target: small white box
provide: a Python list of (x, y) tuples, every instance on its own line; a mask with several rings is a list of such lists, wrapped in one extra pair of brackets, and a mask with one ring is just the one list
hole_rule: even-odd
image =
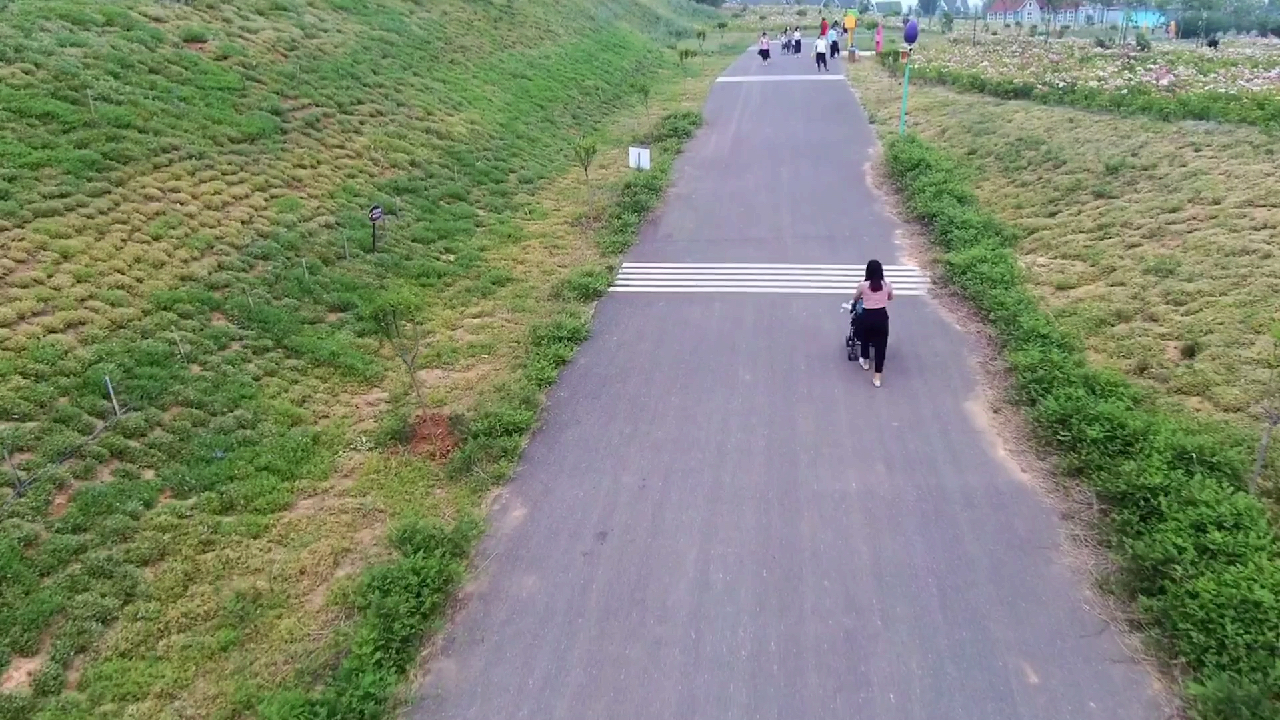
[(629, 164), (632, 169), (645, 170), (649, 170), (651, 161), (650, 154), (650, 148), (646, 147), (637, 147), (633, 146), (629, 148)]

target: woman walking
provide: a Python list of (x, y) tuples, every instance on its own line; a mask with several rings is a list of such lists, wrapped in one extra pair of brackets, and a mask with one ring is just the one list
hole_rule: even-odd
[(770, 57), (770, 46), (768, 34), (767, 32), (762, 32), (759, 42), (759, 48), (758, 53), (763, 62), (764, 65), (768, 65)]
[(817, 68), (823, 71), (827, 71), (827, 48), (825, 38), (821, 36), (815, 39), (813, 52)]
[(859, 284), (853, 299), (854, 304), (861, 298), (863, 305), (863, 312), (859, 319), (857, 331), (860, 341), (860, 365), (865, 371), (871, 368), (869, 361), (872, 348), (875, 352), (874, 363), (873, 385), (878, 388), (881, 384), (889, 331), (889, 318), (886, 305), (893, 299), (893, 288), (885, 278), (881, 262), (873, 259), (866, 266), (864, 281)]

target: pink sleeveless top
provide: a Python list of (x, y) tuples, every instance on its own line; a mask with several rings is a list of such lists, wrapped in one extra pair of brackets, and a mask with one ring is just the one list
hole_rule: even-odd
[(882, 288), (878, 293), (871, 290), (869, 283), (865, 281), (858, 285), (862, 292), (863, 305), (864, 309), (879, 309), (887, 307), (892, 289), (891, 285), (887, 280), (882, 282)]

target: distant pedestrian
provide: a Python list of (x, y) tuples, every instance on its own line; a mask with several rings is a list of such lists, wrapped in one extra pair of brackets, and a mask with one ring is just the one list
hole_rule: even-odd
[(859, 284), (852, 301), (855, 305), (860, 298), (863, 304), (863, 311), (858, 320), (856, 331), (860, 340), (860, 365), (865, 370), (871, 369), (871, 350), (875, 350), (873, 382), (874, 387), (880, 387), (885, 358), (889, 328), (889, 318), (886, 305), (893, 299), (893, 287), (885, 278), (882, 264), (877, 260), (872, 259), (866, 266), (864, 281)]
[(819, 35), (825, 37), (827, 33), (829, 28), (829, 24), (824, 15), (821, 19), (820, 30)]
[(758, 53), (764, 64), (766, 67), (768, 65), (770, 58), (770, 42), (767, 32), (762, 32), (759, 42), (759, 48)]
[(815, 59), (816, 66), (820, 71), (828, 71), (827, 56), (827, 47), (823, 37), (815, 38), (813, 54)]
[(881, 53), (883, 44), (883, 26), (878, 25), (876, 29), (874, 42), (875, 44), (875, 51), (878, 56)]
[(833, 27), (827, 36), (830, 44), (830, 57), (834, 59), (839, 57), (840, 48), (838, 31)]
[(784, 28), (778, 35), (780, 42), (781, 50), (782, 54), (789, 54), (791, 50), (791, 46), (789, 32), (789, 28)]

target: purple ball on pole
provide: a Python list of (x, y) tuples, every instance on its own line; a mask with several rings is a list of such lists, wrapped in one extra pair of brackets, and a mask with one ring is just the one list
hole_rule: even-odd
[(913, 44), (917, 41), (919, 32), (918, 24), (915, 19), (910, 19), (904, 27), (904, 42), (909, 45)]

